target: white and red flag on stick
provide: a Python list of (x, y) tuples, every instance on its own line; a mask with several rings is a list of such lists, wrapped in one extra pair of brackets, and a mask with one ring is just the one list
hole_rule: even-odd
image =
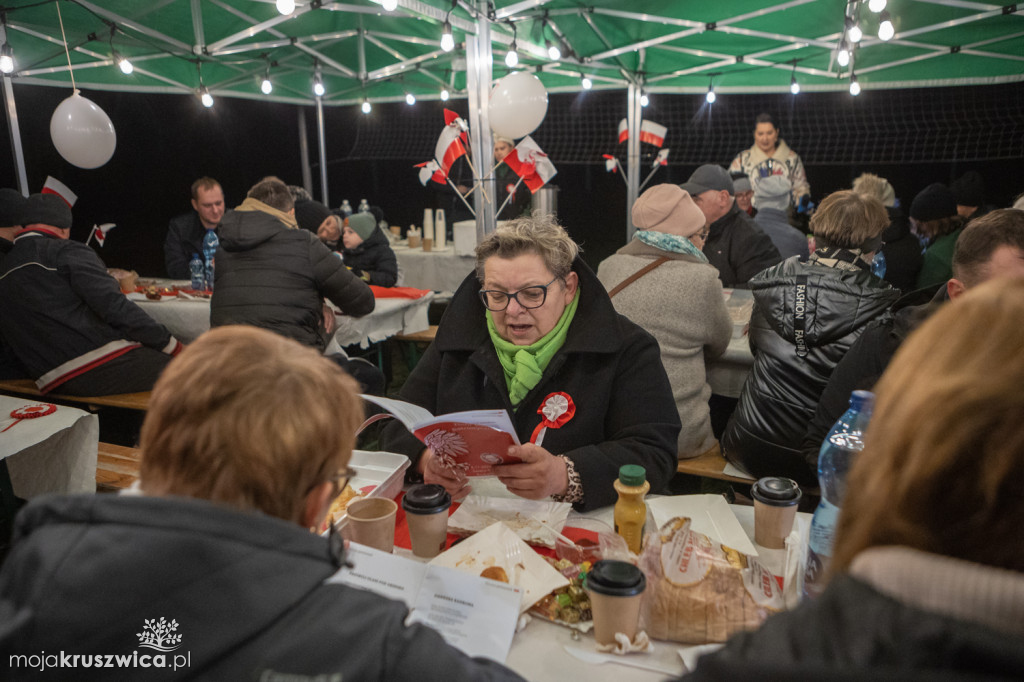
[(460, 132), (460, 138), (464, 146), (469, 143), (467, 134), (468, 130), (468, 125), (464, 119), (455, 112), (444, 108), (444, 117), (446, 126), (456, 126)]
[[(104, 245), (107, 233), (117, 225), (113, 223), (106, 223), (101, 225), (94, 225), (93, 231), (90, 235), (90, 239), (94, 238), (101, 248)], [(88, 244), (89, 240), (88, 238), (86, 244)]]
[(661, 149), (654, 160), (652, 167), (667, 166), (667, 160), (670, 150), (668, 149)]
[[(648, 120), (641, 121), (640, 141), (659, 147), (661, 147), (667, 133), (667, 127)], [(620, 122), (618, 129), (618, 139), (619, 143), (627, 141), (629, 136), (628, 132), (627, 119), (623, 118)]]
[(466, 153), (461, 137), (462, 134), (457, 125), (448, 125), (443, 130), (435, 146), (435, 160), (441, 171), (447, 176), (449, 170), (454, 162)]
[(426, 186), (427, 183), (432, 180), (437, 183), (441, 184), (445, 184), (447, 176), (435, 161), (431, 160), (423, 163), (417, 164), (415, 167), (419, 168), (419, 179), (422, 185)]
[(520, 177), (533, 194), (553, 178), (557, 171), (546, 154), (539, 147), (530, 136), (526, 136), (519, 143), (512, 152), (505, 157), (504, 162)]
[(619, 163), (617, 158), (613, 155), (608, 154), (604, 154), (603, 157), (605, 161), (606, 172), (615, 172), (618, 168)]
[(77, 195), (61, 182), (51, 176), (47, 176), (42, 191), (43, 194), (53, 194), (61, 198), (72, 209), (77, 200)]

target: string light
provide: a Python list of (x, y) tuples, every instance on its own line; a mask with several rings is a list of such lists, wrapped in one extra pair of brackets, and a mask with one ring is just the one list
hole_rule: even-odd
[(640, 103), (642, 107), (647, 107), (650, 101), (646, 92), (642, 92), (640, 98)]
[(443, 88), (440, 93), (440, 97), (442, 101), (446, 101), (449, 99), (450, 95), (449, 91), (447, 88)]
[(381, 4), (383, 9), (390, 12), (396, 10), (398, 5), (398, 0), (383, 0)]
[(795, 76), (796, 75), (791, 76), (790, 91), (793, 95), (799, 94), (800, 90), (800, 86)]
[[(6, 39), (0, 48), (0, 71), (4, 74), (11, 74), (14, 70), (15, 64), (13, 54), (13, 49)], [(4, 29), (4, 35), (7, 36), (6, 27), (7, 29), (6, 13), (0, 13), (0, 21)]]
[(859, 95), (861, 91), (861, 87), (859, 83), (855, 74), (851, 74), (849, 89), (850, 94), (853, 96)]
[(405, 98), (406, 104), (410, 106), (415, 105), (416, 101), (415, 96), (410, 92), (406, 92)]
[(313, 92), (318, 97), (322, 97), (325, 93), (325, 88), (319, 68), (316, 66), (313, 83)]
[(440, 45), (443, 51), (448, 52), (452, 51), (455, 47), (455, 43), (450, 22), (445, 20), (443, 27), (443, 30), (441, 38)]
[(856, 21), (853, 18), (847, 17), (846, 21), (847, 35), (850, 41), (855, 44), (860, 42), (863, 36), (863, 32)]
[(365, 98), (361, 105), (361, 110), (364, 115), (370, 113), (372, 109), (370, 102)]
[(296, 5), (295, 0), (276, 0), (276, 7), (278, 12), (282, 15), (290, 15), (295, 11)]
[(547, 53), (549, 58), (553, 61), (557, 61), (561, 59), (561, 50), (557, 44), (550, 41), (546, 41)]
[(214, 103), (214, 99), (205, 85), (200, 87), (200, 96), (202, 104), (207, 108), (213, 107)]
[(707, 103), (712, 104), (716, 101), (717, 97), (713, 88), (713, 85), (709, 85), (708, 90), (705, 97)]
[(124, 75), (129, 75), (133, 73), (134, 68), (131, 62), (114, 48), (113, 43), (113, 39), (117, 31), (117, 27), (116, 24), (111, 24), (110, 35), (110, 39), (109, 40), (113, 59)]
[(840, 42), (837, 57), (837, 61), (840, 66), (845, 67), (850, 63), (850, 52), (845, 39)]
[(889, 12), (883, 10), (880, 15), (880, 21), (878, 33), (879, 40), (888, 41), (894, 37), (895, 31)]
[(887, 0), (869, 0), (868, 4), (869, 10), (875, 13), (878, 13), (885, 9), (887, 4)]
[(508, 68), (513, 68), (519, 63), (519, 57), (517, 51), (517, 31), (515, 23), (509, 21), (513, 31), (513, 39), (510, 48), (505, 57), (505, 63)]
[(581, 84), (584, 90), (588, 90), (592, 89), (593, 85), (592, 80), (588, 76), (582, 75), (581, 78)]

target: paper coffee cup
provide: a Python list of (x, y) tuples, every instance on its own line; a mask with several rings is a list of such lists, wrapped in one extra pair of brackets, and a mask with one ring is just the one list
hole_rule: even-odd
[(433, 239), (425, 236), (422, 240), (422, 245), (423, 251), (428, 252), (432, 251)]
[(646, 579), (642, 571), (636, 566), (628, 562), (615, 560), (603, 560), (595, 563), (587, 575), (587, 590), (589, 595), (593, 617), (595, 639), (600, 644), (615, 644), (615, 633), (623, 633), (633, 642), (639, 628), (639, 620), (642, 598), (646, 585)]
[(447, 537), (448, 512), (451, 505), (451, 497), (442, 486), (434, 484), (422, 484), (411, 487), (406, 493), (402, 502), (409, 530), (413, 555), (423, 558), (433, 558), (443, 550)]
[(384, 498), (365, 498), (351, 502), (347, 508), (348, 522), (346, 526), (344, 536), (352, 541), (389, 553), (393, 551), (397, 508), (397, 504), (392, 500)]
[(786, 540), (792, 529), (796, 511), (802, 492), (796, 482), (791, 479), (778, 477), (760, 478), (751, 488), (755, 511), (755, 543), (769, 549), (784, 549)]
[(419, 235), (411, 234), (408, 237), (408, 244), (409, 248), (416, 248), (420, 246), (421, 239)]

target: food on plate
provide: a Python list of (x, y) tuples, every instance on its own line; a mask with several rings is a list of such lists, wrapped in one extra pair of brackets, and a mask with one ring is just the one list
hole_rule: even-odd
[(145, 295), (147, 299), (152, 300), (160, 300), (161, 296), (160, 290), (155, 286), (150, 286), (145, 289)]
[(510, 582), (508, 576), (504, 568), (497, 566), (489, 566), (482, 571), (480, 575), (482, 577), (506, 583)]
[(356, 498), (362, 497), (361, 493), (356, 490), (350, 485), (346, 485), (344, 489), (339, 494), (332, 502), (327, 515), (330, 523), (335, 523), (346, 511), (347, 505)]
[(555, 560), (545, 557), (548, 562), (570, 580), (570, 584), (555, 590), (536, 603), (529, 612), (551, 621), (573, 626), (592, 621), (591, 605), (585, 589), (586, 576), (591, 566), (590, 562), (575, 564), (566, 559)]

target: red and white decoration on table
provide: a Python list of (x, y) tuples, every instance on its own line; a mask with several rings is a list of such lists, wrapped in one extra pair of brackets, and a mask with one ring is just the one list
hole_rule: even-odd
[(10, 412), (10, 416), (14, 421), (0, 431), (1, 434), (21, 422), (21, 420), (33, 419), (46, 416), (55, 412), (57, 408), (55, 405), (48, 403), (40, 403), (38, 404), (28, 405), (15, 409)]
[(91, 233), (89, 238), (87, 238), (86, 244), (88, 244), (90, 240), (95, 239), (100, 247), (104, 246), (107, 233), (117, 225), (113, 223), (107, 223), (100, 225), (95, 225)]

